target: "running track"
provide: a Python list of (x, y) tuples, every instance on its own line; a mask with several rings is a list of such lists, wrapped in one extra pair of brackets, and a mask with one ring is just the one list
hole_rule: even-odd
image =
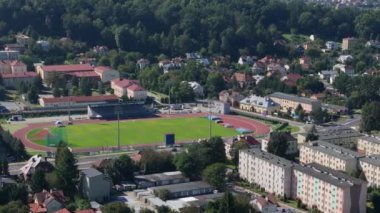
[[(232, 128), (237, 128), (242, 127), (248, 129), (253, 130), (255, 135), (264, 135), (270, 133), (270, 127), (260, 122), (245, 117), (229, 115), (219, 115), (222, 119), (224, 123), (228, 123), (234, 126)], [(16, 131), (13, 135), (21, 140), (25, 147), (36, 150), (45, 151), (53, 151), (56, 149), (54, 148), (44, 146), (34, 143), (27, 138), (27, 133), (32, 130), (38, 128), (44, 128), (51, 127), (53, 122), (47, 122), (43, 123), (38, 123), (28, 124), (28, 126)], [(196, 114), (170, 114), (172, 115), (164, 114), (157, 118), (141, 118), (144, 119), (155, 119), (164, 118), (187, 117), (194, 117), (205, 116), (208, 114), (201, 113)], [(116, 121), (93, 120), (78, 120), (74, 121), (75, 124), (88, 123), (96, 123), (103, 122), (101, 123), (110, 122), (114, 122)], [(75, 152), (92, 152), (99, 151), (103, 148), (82, 148), (78, 149), (74, 149)], [(157, 146), (151, 144), (143, 145), (137, 145), (140, 146)], [(135, 120), (134, 118), (129, 120)]]

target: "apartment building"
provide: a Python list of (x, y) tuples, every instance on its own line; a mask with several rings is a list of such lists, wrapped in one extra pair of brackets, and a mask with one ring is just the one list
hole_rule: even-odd
[(305, 165), (295, 165), (293, 169), (292, 184), (292, 198), (299, 199), (310, 208), (316, 208), (325, 213), (366, 213), (367, 186), (365, 181), (358, 179), (315, 163)]
[(280, 107), (281, 111), (286, 112), (292, 112), (300, 105), (306, 113), (310, 113), (312, 111), (316, 109), (321, 108), (321, 102), (317, 100), (288, 94), (279, 92), (276, 92), (269, 95), (269, 97), (276, 103), (280, 105)]
[(265, 191), (278, 195), (287, 197), (291, 196), (291, 180), (293, 163), (292, 162), (277, 156), (270, 153), (264, 152), (259, 149), (248, 149), (244, 150), (240, 150), (239, 155), (239, 176), (243, 179), (247, 180), (249, 183), (253, 183), (265, 189)]
[(365, 176), (368, 183), (368, 186), (376, 187), (380, 187), (380, 155), (370, 155), (372, 156), (367, 156), (363, 158), (360, 159), (360, 166)]
[(147, 97), (147, 91), (138, 84), (140, 83), (136, 80), (122, 79), (115, 79), (111, 81), (111, 87), (114, 91), (114, 94), (119, 97), (127, 96), (129, 98), (135, 100), (145, 100)]
[(280, 106), (269, 98), (267, 97), (262, 97), (254, 95), (252, 95), (240, 101), (240, 109), (242, 110), (259, 113), (267, 115), (280, 109)]
[(342, 171), (346, 172), (350, 174), (358, 170), (358, 159), (365, 156), (351, 150), (322, 141), (313, 141), (308, 143), (302, 144), (299, 146), (300, 152), (300, 161), (302, 164), (317, 163), (324, 166), (335, 170)]
[(380, 154), (380, 140), (379, 138), (364, 136), (365, 137), (358, 138), (357, 147), (358, 152), (362, 153), (366, 155), (373, 155)]

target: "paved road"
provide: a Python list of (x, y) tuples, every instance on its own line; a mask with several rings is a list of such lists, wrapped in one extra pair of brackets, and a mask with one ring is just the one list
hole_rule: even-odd
[[(86, 156), (80, 157), (78, 159), (77, 165), (79, 170), (83, 170), (91, 167), (92, 164), (100, 160), (107, 159), (111, 159), (116, 158), (123, 154), (133, 155), (136, 151), (132, 152), (114, 153), (90, 156)], [(11, 175), (17, 175), (19, 172), (20, 168), (26, 164), (26, 162), (21, 162), (17, 163), (13, 163), (9, 164), (9, 171)], [(48, 161), (52, 163), (54, 163), (54, 159), (53, 158), (49, 158)]]

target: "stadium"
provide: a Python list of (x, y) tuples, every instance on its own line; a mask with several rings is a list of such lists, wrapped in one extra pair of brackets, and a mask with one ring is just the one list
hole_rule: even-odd
[[(269, 132), (269, 127), (259, 122), (244, 117), (229, 115), (219, 115), (209, 116), (205, 113), (177, 114), (165, 114), (157, 115), (143, 107), (143, 105), (129, 104), (124, 105), (88, 106), (88, 119), (82, 120), (75, 120), (72, 125), (57, 126), (54, 122), (36, 123), (30, 124), (14, 133), (16, 137), (20, 138), (26, 147), (34, 150), (47, 151), (53, 151), (60, 141), (67, 143), (70, 148), (77, 152), (97, 151), (101, 150), (117, 148), (120, 142), (121, 149), (126, 149), (131, 146), (135, 147), (158, 146), (166, 144), (168, 135), (172, 135), (175, 139), (175, 143), (189, 143), (213, 136), (219, 136), (228, 138), (242, 134), (252, 133), (256, 135), (263, 135)], [(120, 121), (116, 118), (119, 117)]]

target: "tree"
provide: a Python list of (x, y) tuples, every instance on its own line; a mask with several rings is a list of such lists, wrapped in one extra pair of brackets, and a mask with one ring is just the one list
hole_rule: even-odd
[(0, 160), (4, 160), (0, 162), (0, 176), (2, 175), (6, 176), (9, 175), (9, 170), (8, 161), (6, 159), (2, 159)]
[(305, 112), (300, 104), (299, 104), (295, 110), (295, 115), (297, 115), (299, 120), (303, 121), (305, 114)]
[(42, 79), (40, 75), (38, 75), (38, 77), (33, 80), (33, 82), (32, 86), (36, 88), (38, 91), (39, 92), (41, 92), (44, 88)]
[(238, 196), (239, 197), (234, 197), (230, 192), (226, 192), (223, 197), (215, 201), (211, 202), (208, 203), (206, 207), (205, 212), (210, 213), (233, 213), (237, 212), (242, 213), (249, 213), (250, 209), (249, 198)]
[(54, 86), (53, 91), (53, 96), (56, 97), (60, 97), (61, 95), (61, 90), (56, 86)]
[(187, 82), (183, 82), (179, 85), (178, 94), (179, 92), (179, 97), (182, 103), (183, 102), (190, 102), (194, 101), (195, 95), (195, 94), (193, 90)]
[(225, 184), (226, 172), (226, 168), (225, 164), (220, 163), (217, 163), (207, 166), (203, 172), (203, 180), (207, 182), (213, 186), (218, 190), (223, 191), (225, 190)]
[(283, 132), (273, 132), (270, 134), (270, 138), (269, 140), (267, 149), (269, 153), (271, 153), (281, 157), (286, 157), (286, 152), (288, 148), (288, 143), (286, 138), (284, 134), (287, 134)]
[(134, 163), (131, 158), (127, 155), (121, 155), (118, 159), (114, 160), (111, 161), (105, 168), (105, 172), (111, 179), (113, 183), (114, 184), (118, 184), (122, 181), (133, 181), (134, 176), (133, 175), (135, 170), (135, 166)]
[(369, 195), (369, 199), (372, 203), (374, 207), (375, 212), (379, 212), (380, 210), (380, 190), (378, 189), (374, 189)]
[(310, 114), (315, 124), (321, 124), (328, 121), (330, 118), (329, 114), (328, 114), (327, 110), (321, 110), (323, 109), (319, 107), (319, 108), (314, 109)]
[(226, 84), (221, 74), (217, 72), (213, 72), (209, 74), (207, 78), (206, 86), (208, 94), (208, 97), (213, 98), (211, 97), (216, 97), (219, 93), (221, 91), (226, 88)]
[(83, 77), (80, 81), (79, 86), (79, 88), (81, 95), (87, 96), (91, 96), (92, 94), (92, 89), (91, 84), (89, 80), (90, 79), (84, 78)]
[(73, 154), (63, 142), (61, 142), (58, 147), (55, 160), (56, 168), (55, 172), (57, 175), (57, 188), (61, 189), (64, 191), (65, 195), (72, 196), (75, 194), (76, 190), (76, 184), (78, 180), (79, 176), (78, 168), (77, 168), (76, 164), (76, 160), (73, 155)]
[(157, 173), (170, 171), (174, 171), (175, 167), (172, 161), (173, 161), (173, 157), (171, 153), (166, 151), (160, 152), (155, 151), (151, 149), (146, 149), (141, 152), (142, 158), (141, 156), (140, 164), (140, 168), (145, 171), (146, 174)]
[(4, 87), (2, 86), (0, 86), (0, 100), (5, 100), (6, 98), (6, 91)]
[(14, 212), (21, 213), (27, 213), (29, 212), (29, 208), (24, 204), (20, 201), (12, 201), (3, 206), (0, 206), (0, 213), (16, 213)]
[(38, 99), (39, 97), (37, 93), (37, 91), (35, 87), (31, 87), (31, 88), (27, 94), (27, 98), (29, 102), (33, 104), (37, 104), (38, 103)]
[(40, 192), (45, 189), (48, 189), (48, 184), (45, 178), (45, 175), (43, 170), (39, 169), (38, 168), (32, 176), (31, 179), (30, 186), (33, 192), (36, 193)]
[(102, 206), (101, 209), (103, 213), (131, 213), (133, 212), (125, 203), (121, 202), (112, 202)]
[(247, 143), (244, 141), (236, 141), (238, 142), (234, 142), (230, 150), (230, 155), (235, 165), (238, 165), (239, 157), (239, 151), (244, 149), (248, 149), (249, 147), (248, 143)]
[(169, 190), (165, 189), (159, 189), (154, 191), (155, 196), (159, 197), (161, 200), (165, 201), (171, 198), (172, 196)]
[(380, 130), (380, 120), (379, 122), (380, 116), (380, 104), (377, 102), (371, 102), (373, 103), (368, 103), (363, 106), (362, 111), (362, 117), (360, 125), (361, 130), (369, 133), (374, 130)]

